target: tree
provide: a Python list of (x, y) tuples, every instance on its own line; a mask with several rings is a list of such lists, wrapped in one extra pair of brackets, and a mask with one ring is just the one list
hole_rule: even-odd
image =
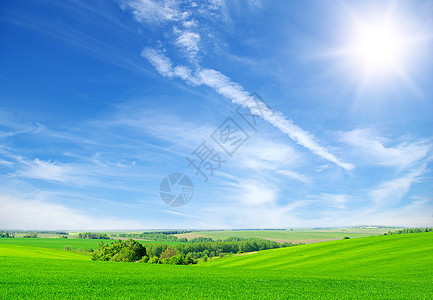
[(166, 258), (170, 258), (178, 254), (177, 250), (172, 247), (173, 246), (168, 246), (166, 250), (162, 253), (161, 252), (160, 258), (162, 259)]
[(133, 262), (138, 260), (138, 258), (137, 254), (133, 251), (127, 248), (123, 248), (111, 258), (111, 261), (120, 262)]
[(177, 265), (182, 265), (186, 264), (185, 259), (183, 255), (184, 254), (178, 254), (174, 256), (169, 259), (171, 261), (168, 263), (172, 264)]
[(149, 257), (153, 256), (157, 256), (159, 257), (163, 251), (164, 252), (167, 248), (168, 246), (165, 244), (152, 244), (147, 247), (147, 252)]
[(125, 241), (120, 240), (116, 241), (109, 246), (109, 245), (101, 241), (98, 246), (98, 250), (92, 254), (92, 260), (107, 261), (112, 260), (110, 261), (129, 262), (140, 260), (144, 256), (146, 256), (146, 249), (143, 245), (136, 241), (131, 239), (129, 239)]

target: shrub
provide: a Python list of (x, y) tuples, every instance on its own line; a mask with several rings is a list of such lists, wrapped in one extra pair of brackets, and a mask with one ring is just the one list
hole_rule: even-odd
[(346, 239), (350, 239), (350, 237), (346, 236), (345, 237), (344, 235), (343, 240)]
[(73, 250), (72, 249), (72, 246), (70, 245), (65, 245), (64, 248), (64, 250), (69, 251)]
[(155, 264), (161, 263), (160, 262), (160, 261), (158, 257), (157, 256), (153, 256), (149, 258), (148, 263)]
[(144, 256), (138, 261), (141, 263), (148, 263), (149, 259), (149, 257), (148, 256)]

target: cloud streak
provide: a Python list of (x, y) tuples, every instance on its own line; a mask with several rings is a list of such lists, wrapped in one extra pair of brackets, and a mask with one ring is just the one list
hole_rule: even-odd
[(199, 69), (194, 72), (188, 67), (184, 66), (177, 66), (173, 67), (171, 60), (163, 53), (154, 49), (147, 48), (142, 51), (142, 56), (146, 58), (155, 68), (161, 75), (171, 78), (178, 77), (184, 80), (189, 84), (196, 86), (200, 85), (204, 85), (213, 89), (221, 95), (229, 99), (235, 104), (242, 105), (249, 109), (252, 114), (260, 117), (274, 126), (287, 135), (298, 144), (308, 149), (315, 154), (338, 165), (346, 170), (350, 170), (354, 169), (354, 165), (342, 161), (317, 142), (315, 137), (295, 124), (280, 112), (271, 110), (264, 103), (252, 98), (239, 84), (231, 81), (228, 77), (217, 71), (212, 69)]
[[(122, 9), (131, 9), (136, 21), (144, 23), (151, 23), (170, 22), (174, 24), (173, 29), (174, 37), (168, 42), (173, 43), (186, 53), (189, 60), (195, 64), (194, 70), (187, 66), (173, 66), (171, 60), (163, 52), (150, 48), (145, 48), (142, 52), (142, 56), (148, 60), (162, 76), (172, 78), (177, 77), (194, 86), (204, 85), (213, 89), (221, 95), (229, 99), (236, 104), (245, 106), (252, 112), (270, 123), (297, 143), (319, 156), (338, 165), (346, 170), (354, 170), (354, 165), (343, 161), (338, 158), (316, 140), (315, 136), (302, 129), (280, 112), (271, 110), (263, 102), (259, 112), (257, 108), (257, 101), (249, 100), (250, 94), (239, 85), (220, 72), (213, 69), (201, 68), (196, 61), (196, 55), (200, 51), (199, 44), (201, 37), (198, 31), (203, 24), (198, 24), (197, 20), (192, 17), (196, 16), (206, 19), (219, 14), (225, 5), (224, 1), (211, 1), (198, 4), (194, 2), (182, 6), (173, 1), (132, 0), (122, 2)], [(252, 1), (248, 4), (254, 7), (261, 7), (261, 1)]]
[(433, 147), (430, 141), (405, 142), (393, 147), (389, 146), (385, 146), (387, 139), (377, 136), (371, 129), (356, 129), (351, 131), (343, 133), (341, 137), (341, 140), (353, 147), (354, 154), (362, 156), (367, 164), (373, 164), (390, 167), (398, 167), (402, 169), (412, 166), (426, 157)]
[(421, 167), (403, 176), (383, 183), (378, 186), (369, 193), (371, 198), (377, 207), (387, 206), (391, 205), (395, 205), (399, 203), (408, 192), (412, 184), (419, 181), (421, 176), (426, 172), (425, 167)]

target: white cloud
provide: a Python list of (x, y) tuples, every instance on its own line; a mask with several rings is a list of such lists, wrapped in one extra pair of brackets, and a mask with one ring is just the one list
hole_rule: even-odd
[(188, 20), (183, 22), (182, 21), (182, 25), (186, 28), (190, 28), (195, 27), (199, 24), (198, 23), (196, 20)]
[(420, 176), (424, 174), (426, 170), (424, 166), (413, 171), (402, 177), (393, 180), (387, 181), (381, 184), (371, 191), (369, 194), (372, 199), (377, 207), (388, 205), (394, 205), (399, 203), (408, 192), (412, 184), (420, 180)]
[(10, 196), (0, 195), (0, 228), (9, 229), (15, 229), (50, 230), (104, 230), (129, 229), (146, 228), (142, 223), (135, 221), (112, 218), (103, 218), (86, 215), (76, 210), (62, 205), (39, 200), (25, 200)]
[(170, 59), (156, 50), (150, 48), (146, 48), (142, 51), (141, 55), (147, 59), (149, 60), (149, 61), (156, 69), (160, 74), (166, 77), (173, 77), (174, 75), (172, 64)]
[(261, 180), (251, 179), (244, 179), (238, 178), (231, 176), (234, 181), (228, 183), (228, 186), (232, 187), (227, 189), (232, 196), (229, 197), (233, 199), (234, 203), (240, 204), (244, 206), (251, 206), (255, 207), (260, 206), (266, 206), (274, 204), (278, 199), (278, 189), (274, 186), (267, 184)]
[(302, 174), (295, 172), (291, 170), (278, 170), (277, 173), (292, 179), (298, 180), (305, 183), (311, 183), (312, 181), (312, 179)]
[(432, 149), (432, 145), (430, 141), (405, 142), (395, 146), (396, 147), (386, 147), (387, 139), (377, 136), (372, 130), (366, 129), (355, 129), (355, 130), (343, 133), (341, 139), (350, 145), (354, 148), (354, 154), (362, 157), (365, 163), (370, 164), (394, 167), (406, 168), (411, 166), (423, 159)]
[(31, 161), (26, 160), (22, 158), (19, 158), (18, 161), (20, 165), (17, 170), (12, 176), (27, 178), (45, 180), (59, 182), (63, 183), (82, 184), (88, 184), (94, 181), (90, 179), (88, 175), (87, 168), (81, 168), (76, 165), (63, 164), (50, 161), (45, 161), (37, 159), (37, 158)]
[(13, 165), (14, 163), (10, 161), (5, 161), (7, 160), (0, 159), (0, 165), (3, 165), (9, 167)]
[(177, 30), (175, 31), (178, 35), (176, 42), (175, 42), (177, 46), (186, 51), (190, 58), (194, 58), (196, 56), (200, 49), (198, 43), (199, 45), (200, 39), (200, 35), (197, 33), (189, 31), (183, 31)]
[(318, 195), (310, 195), (306, 198), (311, 199), (315, 202), (311, 202), (312, 205), (317, 206), (331, 207), (340, 209), (344, 209), (346, 208), (346, 204), (351, 198), (351, 196), (344, 194), (338, 194), (322, 193)]
[(183, 19), (187, 17), (187, 15), (177, 9), (176, 1), (166, 0), (159, 1), (145, 0), (133, 0), (129, 1), (122, 1), (122, 8), (127, 9), (128, 5), (137, 21), (141, 22), (143, 21), (153, 23), (158, 23), (166, 21), (174, 21)]
[(259, 171), (263, 169), (276, 170), (285, 167), (295, 165), (299, 162), (301, 155), (291, 147), (286, 144), (278, 142), (268, 137), (258, 136), (254, 136), (254, 138), (245, 143), (236, 153), (236, 159), (239, 165), (255, 169)]
[(26, 166), (24, 170), (18, 171), (16, 175), (23, 177), (50, 180), (64, 182), (68, 181), (69, 177), (67, 168), (61, 166), (49, 161), (41, 161), (38, 159), (36, 159), (31, 162), (22, 161)]
[(152, 49), (147, 48), (141, 53), (157, 70), (162, 75), (168, 77), (178, 76), (190, 84), (195, 85), (206, 85), (212, 88), (218, 93), (229, 99), (236, 104), (242, 105), (250, 109), (251, 113), (261, 117), (279, 129), (297, 143), (323, 158), (330, 161), (347, 170), (352, 170), (354, 165), (342, 161), (318, 143), (313, 135), (294, 124), (292, 120), (288, 120), (281, 112), (271, 110), (265, 104), (253, 99), (240, 85), (231, 81), (228, 77), (217, 71), (212, 69), (208, 69), (198, 70), (194, 76), (188, 67), (181, 66), (182, 73), (176, 74), (174, 70), (170, 59), (162, 53)]

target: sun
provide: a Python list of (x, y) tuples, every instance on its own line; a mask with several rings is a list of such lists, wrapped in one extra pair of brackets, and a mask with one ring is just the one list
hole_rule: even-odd
[[(360, 99), (367, 95), (371, 96), (378, 95), (381, 99), (385, 99), (384, 95), (397, 90), (406, 89), (421, 95), (416, 81), (417, 75), (425, 69), (424, 62), (429, 60), (431, 44), (433, 36), (430, 32), (426, 32), (425, 26), (418, 19), (414, 17), (411, 10), (398, 5), (394, 4), (379, 7), (373, 6), (362, 9), (346, 8), (338, 24), (339, 28), (336, 37), (337, 41), (336, 46), (325, 52), (324, 57), (329, 57), (333, 63), (332, 68), (344, 76), (347, 83), (353, 85), (356, 96)], [(380, 99), (374, 97), (370, 99)]]
[(398, 32), (397, 28), (394, 28), (387, 24), (364, 26), (358, 30), (353, 46), (353, 52), (357, 60), (366, 67), (369, 71), (381, 71), (393, 69), (399, 66), (402, 62), (404, 58), (404, 47), (403, 38)]
[(400, 28), (391, 22), (379, 21), (380, 22), (359, 23), (356, 27), (352, 36), (352, 40), (349, 48), (353, 61), (370, 75), (382, 73), (389, 73), (401, 69), (404, 63), (406, 55), (406, 39)]

